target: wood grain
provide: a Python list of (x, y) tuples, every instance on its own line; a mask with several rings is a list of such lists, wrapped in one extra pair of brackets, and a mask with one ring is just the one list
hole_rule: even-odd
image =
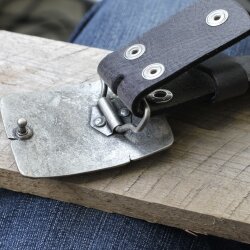
[[(176, 141), (171, 149), (138, 162), (116, 169), (73, 177), (50, 179), (32, 179), (23, 177), (19, 174), (14, 161), (8, 140), (4, 131), (2, 121), (0, 121), (0, 187), (91, 207), (114, 213), (119, 213), (129, 216), (205, 234), (210, 234), (250, 243), (250, 110), (249, 93), (245, 96), (215, 105), (189, 105), (182, 109), (177, 110), (171, 114), (169, 119), (175, 134)], [(107, 51), (76, 45), (1, 31), (0, 72), (0, 90), (1, 96), (16, 92), (42, 90), (56, 85), (97, 80), (96, 68), (98, 63), (108, 52)]]

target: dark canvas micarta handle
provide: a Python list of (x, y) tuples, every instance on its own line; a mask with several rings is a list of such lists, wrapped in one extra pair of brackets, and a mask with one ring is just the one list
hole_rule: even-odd
[[(237, 3), (231, 0), (201, 0), (190, 6), (171, 18), (166, 22), (154, 28), (123, 48), (110, 54), (102, 60), (98, 67), (98, 73), (115, 94), (116, 93), (127, 107), (135, 114), (140, 115), (138, 107), (141, 101), (146, 95), (175, 78), (192, 67), (230, 46), (248, 35), (250, 28), (250, 19), (248, 13)], [(222, 24), (218, 26), (209, 26), (206, 22), (206, 18), (213, 10), (225, 9), (228, 13), (228, 19)], [(143, 70), (149, 65), (159, 63), (164, 65), (165, 69), (164, 73), (156, 79), (150, 80), (144, 79), (142, 75)], [(146, 49), (145, 53), (140, 57), (134, 60), (128, 60), (123, 56), (126, 49), (134, 44), (143, 44)]]

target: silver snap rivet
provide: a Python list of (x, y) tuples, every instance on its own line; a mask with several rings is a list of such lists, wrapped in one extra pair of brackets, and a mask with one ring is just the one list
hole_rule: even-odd
[(206, 18), (206, 23), (210, 26), (218, 26), (226, 22), (229, 16), (228, 12), (227, 11), (222, 9), (217, 9), (219, 10), (215, 10), (209, 13)]
[(128, 117), (130, 115), (130, 111), (126, 108), (122, 108), (121, 110), (120, 108), (120, 116), (123, 117)]
[(164, 73), (165, 69), (164, 65), (159, 63), (153, 63), (155, 64), (151, 64), (147, 66), (147, 67), (143, 69), (142, 73), (142, 77), (147, 80), (151, 80), (159, 78), (163, 73)]
[(27, 133), (27, 127), (26, 129), (27, 124), (27, 120), (24, 118), (19, 118), (17, 122), (18, 127), (17, 132), (19, 135), (26, 135)]
[(102, 127), (106, 125), (106, 120), (104, 116), (100, 117), (99, 117), (95, 119), (94, 124), (96, 127)]
[(20, 140), (26, 140), (32, 137), (33, 135), (33, 130), (27, 125), (28, 123), (26, 119), (24, 118), (19, 118), (17, 122), (17, 128), (16, 128), (13, 130), (14, 134), (15, 137)]
[(156, 89), (156, 90), (152, 92), (147, 96), (147, 100), (151, 101), (149, 102), (158, 103), (165, 103), (171, 101), (173, 97), (173, 93), (171, 91), (164, 89)]
[(146, 50), (146, 47), (142, 44), (135, 44), (126, 49), (126, 51), (124, 53), (124, 57), (128, 60), (133, 60), (138, 58), (142, 56)]

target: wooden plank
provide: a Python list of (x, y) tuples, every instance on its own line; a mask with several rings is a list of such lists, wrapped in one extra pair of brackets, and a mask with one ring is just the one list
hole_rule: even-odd
[[(210, 234), (250, 243), (250, 108), (249, 95), (215, 105), (188, 106), (175, 112), (170, 119), (175, 134), (176, 142), (171, 149), (141, 161), (116, 169), (73, 177), (49, 179), (33, 179), (22, 177), (18, 172), (10, 148), (10, 144), (4, 132), (2, 121), (0, 123), (0, 187), (82, 205), (146, 220), (206, 234)], [(1, 31), (0, 72), (0, 90), (1, 96), (15, 92), (41, 90), (56, 85), (97, 80), (96, 68), (98, 63), (108, 52), (107, 51), (76, 45)]]

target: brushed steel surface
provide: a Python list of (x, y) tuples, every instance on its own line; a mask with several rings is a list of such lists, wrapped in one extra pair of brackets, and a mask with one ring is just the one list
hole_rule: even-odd
[[(136, 134), (129, 132), (122, 134), (117, 134), (107, 137), (90, 126), (90, 119), (92, 107), (96, 105), (98, 100), (101, 89), (100, 81), (93, 83), (85, 83), (78, 85), (69, 85), (41, 92), (37, 92), (21, 94), (16, 94), (5, 97), (1, 100), (1, 110), (4, 124), (8, 138), (11, 139), (11, 144), (18, 168), (21, 174), (31, 177), (50, 177), (70, 175), (84, 173), (118, 166), (126, 164), (133, 160), (137, 160), (145, 157), (167, 148), (173, 144), (173, 134), (164, 115), (151, 117), (150, 121), (142, 132)], [(29, 122), (34, 134), (30, 139), (25, 141), (15, 140), (12, 132), (19, 117), (25, 117)], [(139, 122), (134, 117), (134, 123)]]

